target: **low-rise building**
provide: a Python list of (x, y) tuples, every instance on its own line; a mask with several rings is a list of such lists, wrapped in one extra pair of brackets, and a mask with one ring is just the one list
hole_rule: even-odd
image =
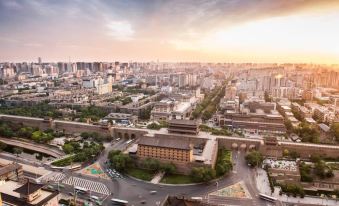
[(184, 120), (174, 119), (170, 121), (169, 122), (168, 132), (173, 133), (187, 134), (196, 135), (199, 133), (199, 129), (198, 125), (195, 121), (191, 120)]
[(176, 103), (174, 100), (170, 99), (164, 99), (160, 101), (155, 103), (153, 108), (151, 112), (151, 120), (156, 121), (168, 121), (172, 119), (172, 114), (174, 107)]
[(136, 115), (124, 113), (110, 113), (102, 119), (112, 121), (115, 123), (123, 123), (127, 122), (133, 124), (137, 123), (138, 121), (138, 117)]
[(21, 165), (16, 163), (11, 163), (13, 164), (9, 164), (2, 167), (0, 167), (0, 181), (3, 180), (18, 180), (22, 178), (23, 176), (23, 170)]
[(180, 162), (191, 162), (193, 154), (193, 147), (188, 139), (172, 138), (165, 138), (159, 137), (155, 138), (151, 137), (142, 137), (138, 144), (137, 156), (143, 158), (153, 158), (167, 161)]
[(250, 113), (246, 114), (240, 113), (227, 113), (223, 115), (216, 115), (214, 120), (216, 125), (222, 127), (226, 126), (230, 129), (234, 129), (238, 130), (239, 129), (249, 133), (264, 134), (283, 134), (286, 132), (286, 128), (284, 124), (284, 119), (281, 115), (277, 114), (262, 114)]
[(59, 198), (59, 192), (46, 189), (43, 188), (44, 185), (33, 183), (29, 181), (24, 183), (19, 182), (10, 180), (11, 181), (0, 181), (0, 196), (1, 194), (2, 205), (21, 206), (25, 205), (26, 206), (57, 206)]

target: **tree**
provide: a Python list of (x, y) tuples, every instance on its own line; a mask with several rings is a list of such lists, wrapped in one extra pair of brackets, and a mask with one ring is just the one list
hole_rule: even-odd
[(289, 156), (289, 150), (288, 149), (284, 149), (283, 152), (283, 156), (286, 156), (284, 157)]
[(42, 143), (46, 143), (53, 139), (54, 138), (53, 135), (54, 134), (48, 133), (43, 132), (39, 130), (34, 132), (33, 132), (31, 137), (33, 141), (34, 140), (36, 142)]
[(319, 138), (320, 134), (318, 129), (314, 127), (307, 123), (303, 122), (302, 122), (299, 127), (296, 131), (299, 137), (300, 135), (302, 142), (306, 142), (317, 143), (319, 142)]
[(323, 160), (319, 160), (321, 161), (316, 162), (314, 166), (314, 170), (316, 175), (323, 179), (324, 178), (329, 178), (334, 176), (332, 169), (329, 168)]
[(6, 80), (0, 79), (0, 85), (4, 85), (8, 83)]
[(176, 169), (176, 166), (172, 163), (163, 163), (162, 165), (161, 163), (160, 169), (166, 173), (167, 174), (171, 174), (175, 173)]
[(246, 155), (245, 158), (248, 164), (253, 167), (261, 165), (262, 161), (263, 161), (263, 157), (261, 153), (257, 151), (252, 151)]
[(36, 131), (32, 133), (32, 137), (31, 137), (34, 141), (38, 142), (41, 141), (43, 133), (43, 132), (39, 130), (37, 131)]
[(0, 141), (0, 152), (6, 149), (7, 146), (8, 145)]
[(131, 97), (127, 97), (121, 100), (121, 101), (123, 105), (125, 105), (131, 103), (132, 101)]
[(293, 113), (294, 117), (300, 121), (303, 121), (304, 119), (298, 110), (293, 107), (291, 111)]
[(339, 141), (339, 123), (333, 123), (330, 128), (330, 130), (331, 134), (335, 137), (336, 141)]
[(226, 174), (233, 169), (233, 165), (231, 161), (231, 152), (229, 150), (223, 149), (219, 149), (218, 152), (218, 154), (216, 166), (216, 174), (217, 176), (221, 176)]
[(287, 193), (287, 195), (292, 194), (295, 198), (298, 195), (303, 198), (305, 196), (305, 192), (303, 188), (300, 185), (292, 183), (288, 183), (286, 184), (280, 185), (283, 192)]
[(339, 198), (339, 189), (335, 189), (334, 191), (334, 195), (336, 195), (336, 198)]
[(295, 159), (300, 157), (300, 154), (299, 153), (295, 151), (291, 151), (289, 155), (292, 159)]
[(286, 119), (285, 119), (284, 123), (288, 134), (292, 133), (293, 131), (293, 126), (290, 120)]
[(158, 124), (153, 122), (154, 123), (152, 123), (148, 125), (147, 124), (147, 129), (158, 130), (162, 128), (161, 125)]
[(143, 120), (149, 120), (151, 115), (152, 108), (146, 108), (148, 109), (144, 109), (140, 111), (139, 118)]
[(22, 127), (22, 129), (21, 127), (17, 133), (18, 137), (25, 138), (31, 138), (33, 131), (34, 131), (33, 128), (29, 127)]
[(1, 123), (0, 130), (0, 135), (4, 137), (13, 137), (14, 135), (14, 133), (12, 129), (5, 123), (3, 123), (2, 125)]
[(150, 170), (157, 171), (160, 169), (160, 162), (158, 160), (150, 158), (148, 158), (144, 160), (143, 163), (142, 163), (145, 168)]
[(120, 154), (122, 152), (119, 150), (111, 150), (108, 155), (108, 159), (111, 159), (116, 155)]
[(198, 182), (206, 182), (211, 180), (215, 178), (216, 176), (216, 171), (213, 169), (205, 167), (194, 167), (193, 169), (192, 167), (191, 173), (190, 175), (193, 180), (193, 181)]
[(121, 172), (123, 172), (128, 168), (132, 166), (132, 159), (127, 155), (120, 152), (122, 151), (117, 150), (113, 150), (109, 152), (108, 157), (113, 167), (117, 170)]
[(64, 144), (62, 147), (64, 152), (67, 154), (70, 154), (74, 152), (74, 149), (72, 145), (70, 144)]
[(127, 168), (131, 166), (132, 161), (130, 157), (128, 155), (124, 154), (121, 153), (121, 154), (114, 156), (111, 161), (112, 165), (117, 171), (121, 171), (122, 172), (126, 170)]
[(22, 148), (15, 147), (13, 150), (13, 153), (16, 154), (17, 158), (19, 155), (20, 154), (23, 152)]
[(265, 91), (264, 96), (265, 102), (271, 102), (272, 100), (272, 99), (267, 91)]
[(299, 170), (300, 168), (300, 174), (302, 183), (303, 182), (313, 182), (313, 178), (311, 174), (311, 169), (310, 165), (308, 165), (303, 162), (300, 165)]

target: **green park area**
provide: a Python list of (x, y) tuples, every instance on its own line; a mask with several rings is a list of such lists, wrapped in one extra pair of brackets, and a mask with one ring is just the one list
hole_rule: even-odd
[(192, 180), (191, 176), (186, 175), (174, 174), (168, 174), (170, 175), (166, 175), (162, 178), (161, 183), (170, 184), (187, 184), (194, 183), (193, 178)]
[(62, 159), (60, 159), (51, 163), (54, 166), (59, 167), (63, 167), (68, 166), (72, 164), (73, 161), (74, 163), (74, 156), (70, 156)]
[(134, 167), (130, 168), (128, 168), (126, 172), (129, 176), (135, 177), (135, 178), (147, 181), (151, 181), (154, 175), (154, 172), (150, 170), (143, 169)]
[(71, 165), (73, 163), (79, 163), (88, 161), (93, 159), (103, 151), (104, 147), (102, 143), (96, 143), (90, 138), (86, 141), (82, 140), (81, 142), (73, 141), (65, 141), (65, 143), (63, 146), (63, 151), (67, 154), (71, 155), (71, 156), (52, 162), (52, 165), (55, 166), (62, 167)]

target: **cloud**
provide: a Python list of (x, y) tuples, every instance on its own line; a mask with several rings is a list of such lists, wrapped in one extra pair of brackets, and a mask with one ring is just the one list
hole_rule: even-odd
[(112, 37), (113, 37), (113, 39), (120, 41), (127, 41), (132, 40), (135, 32), (132, 27), (132, 26), (129, 22), (125, 21), (110, 21), (106, 26), (108, 30), (108, 32), (107, 34)]
[(42, 47), (43, 45), (39, 43), (24, 43), (24, 46), (29, 47)]
[[(302, 14), (321, 15), (330, 11), (339, 11), (339, 0), (333, 0), (127, 0), (119, 1), (89, 0), (85, 3), (81, 0), (0, 0), (0, 41), (6, 47), (1, 54), (5, 54), (11, 52), (16, 55), (20, 55), (25, 48), (30, 56), (30, 47), (43, 47), (38, 50), (46, 49), (46, 55), (53, 54), (63, 56), (66, 51), (71, 53), (76, 50), (78, 55), (85, 54), (96, 56), (100, 54), (93, 49), (98, 47), (107, 53), (115, 49), (119, 49), (119, 56), (128, 55), (132, 59), (146, 54), (144, 50), (148, 49), (147, 55), (152, 55), (161, 58), (178, 56), (184, 58), (195, 52), (208, 50), (210, 56), (217, 50), (224, 50), (233, 42), (238, 49), (240, 45), (234, 40), (234, 36), (239, 39), (238, 35), (233, 34), (237, 27), (249, 28), (245, 25), (262, 21)], [(248, 31), (242, 39), (247, 40), (251, 34)], [(56, 42), (66, 42), (63, 48)], [(20, 12), (13, 10), (20, 8)], [(328, 34), (333, 30), (328, 29)], [(286, 28), (291, 27), (287, 23)], [(48, 50), (45, 48), (57, 48)], [(334, 29), (337, 25), (332, 25)]]
[(0, 36), (0, 41), (10, 43), (15, 43), (20, 42), (16, 39), (6, 37)]
[(3, 0), (2, 3), (6, 8), (13, 9), (17, 10), (22, 8), (21, 3), (20, 5), (17, 1), (13, 0)]

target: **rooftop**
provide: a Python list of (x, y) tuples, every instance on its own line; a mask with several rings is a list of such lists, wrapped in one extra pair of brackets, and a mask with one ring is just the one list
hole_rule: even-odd
[(141, 145), (154, 146), (168, 148), (172, 148), (186, 150), (190, 150), (191, 148), (190, 142), (188, 139), (184, 138), (166, 138), (156, 137), (158, 138), (152, 137), (142, 137), (139, 142), (138, 144)]
[(22, 166), (18, 164), (14, 163), (13, 164), (9, 164), (5, 166), (0, 168), (0, 176), (8, 173), (9, 172), (22, 168)]
[(173, 119), (169, 121), (169, 124), (177, 124), (186, 125), (197, 126), (197, 125), (196, 121), (192, 120), (185, 120), (177, 119)]
[(44, 205), (50, 200), (59, 194), (58, 192), (53, 192), (48, 190), (42, 189), (40, 195), (36, 197), (33, 201), (29, 202), (26, 202), (26, 200), (21, 198), (20, 193), (16, 190), (19, 190), (26, 185), (15, 181), (2, 181), (4, 182), (0, 182), (0, 191), (2, 198), (3, 202), (9, 203), (11, 205), (21, 205), (32, 206), (34, 205), (39, 206)]
[(15, 189), (14, 192), (16, 192), (20, 194), (28, 195), (33, 193), (42, 188), (43, 186), (43, 185), (30, 182), (29, 180), (28, 182), (23, 185), (22, 186)]
[(270, 165), (272, 167), (270, 168), (276, 169), (290, 171), (297, 171), (297, 165), (295, 161), (278, 160), (266, 159), (264, 160), (264, 164)]

